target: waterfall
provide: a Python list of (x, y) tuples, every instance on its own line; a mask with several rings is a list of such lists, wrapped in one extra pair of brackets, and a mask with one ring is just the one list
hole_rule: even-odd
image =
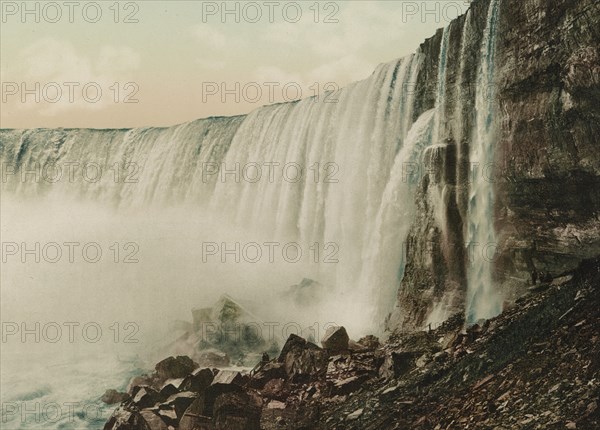
[[(411, 173), (415, 173), (409, 166), (419, 165), (423, 150), (431, 144), (433, 126), (436, 110), (432, 109), (421, 115), (412, 127), (406, 139), (405, 145), (397, 155), (389, 182), (384, 192), (381, 206), (375, 221), (375, 227), (371, 243), (365, 250), (365, 259), (367, 263), (362, 271), (361, 282), (365, 287), (362, 291), (366, 297), (377, 300), (377, 304), (374, 308), (375, 315), (369, 315), (369, 319), (377, 322), (377, 316), (385, 315), (390, 311), (394, 303), (398, 285), (402, 279), (406, 262), (406, 239), (414, 220), (416, 208), (414, 198), (417, 182)], [(360, 315), (361, 309), (359, 300), (355, 310)]]
[(445, 125), (446, 92), (447, 85), (446, 80), (448, 56), (448, 49), (450, 33), (449, 26), (446, 26), (443, 31), (442, 39), (438, 64), (438, 73), (435, 106), (436, 112), (432, 137), (434, 141), (433, 143), (438, 143), (442, 132), (441, 127)]
[[(332, 311), (332, 317), (347, 321), (347, 311), (358, 297), (367, 299), (357, 305), (377, 313), (377, 300), (366, 297), (359, 280), (365, 264), (363, 256), (373, 233), (385, 190), (389, 183), (398, 153), (407, 153), (405, 139), (412, 139), (411, 146), (418, 146), (423, 132), (420, 125), (411, 133), (416, 93), (410, 89), (417, 79), (424, 56), (418, 52), (403, 59), (380, 65), (369, 78), (327, 95), (326, 99), (313, 97), (295, 102), (262, 107), (245, 116), (203, 119), (167, 128), (144, 128), (128, 130), (48, 129), (0, 131), (0, 154), (6, 179), (2, 183), (2, 192), (14, 196), (13, 202), (22, 200), (89, 201), (113, 208), (116, 213), (134, 214), (184, 207), (191, 217), (214, 220), (222, 225), (251, 232), (264, 241), (296, 241), (306, 252), (314, 244), (335, 244), (337, 264), (319, 264), (318, 273), (307, 273), (307, 277), (324, 277), (337, 293), (340, 308)], [(367, 331), (372, 321), (365, 318), (346, 323), (359, 331)], [(65, 166), (74, 163), (75, 181), (67, 180)], [(395, 257), (383, 256), (389, 267), (399, 267)], [(396, 282), (385, 285), (387, 296), (394, 296)], [(63, 177), (58, 181), (47, 180), (62, 168)], [(269, 180), (269, 168), (275, 172), (275, 180)], [(402, 202), (410, 199), (407, 195), (398, 197)], [(287, 172), (293, 179), (281, 180)], [(393, 229), (397, 227), (386, 223), (386, 228)], [(96, 181), (96, 171), (103, 171)]]
[[(350, 330), (366, 333), (383, 320), (393, 304), (406, 265), (405, 242), (415, 218), (415, 192), (417, 183), (406, 173), (409, 162), (422, 167), (424, 151), (437, 146), (445, 132), (448, 59), (450, 31), (445, 27), (441, 38), (433, 109), (416, 96), (428, 83), (417, 81), (431, 72), (421, 73), (426, 61), (421, 50), (410, 56), (381, 65), (368, 78), (326, 95), (262, 107), (244, 116), (207, 118), (167, 128), (142, 128), (126, 130), (59, 129), (0, 130), (0, 158), (2, 162), (2, 193), (18, 204), (24, 200), (61, 202), (92, 202), (134, 219), (139, 214), (163, 213), (171, 208), (182, 208), (189, 217), (189, 229), (195, 228), (194, 218), (218, 224), (217, 232), (247, 232), (259, 241), (298, 242), (306, 254), (315, 243), (323, 253), (325, 244), (334, 247), (336, 264), (323, 263), (323, 254), (305, 277), (313, 277), (330, 286), (336, 303), (330, 310), (331, 318), (344, 322)], [(473, 188), (472, 235), (478, 239), (491, 221), (481, 217), (479, 199), (490, 205), (484, 183)], [(483, 89), (492, 78), (493, 53), (488, 51), (487, 62), (481, 61)], [(491, 131), (485, 117), (479, 119), (477, 141), (485, 143)], [(493, 47), (494, 6), (485, 43)], [(491, 108), (479, 93), (478, 114)], [(61, 181), (49, 180), (62, 168)], [(475, 152), (474, 157), (488, 158)]]
[(440, 126), (443, 122), (446, 99), (446, 84), (449, 37), (449, 30), (447, 26), (443, 31), (439, 55), (435, 107), (423, 113), (413, 125), (405, 140), (404, 145), (396, 156), (391, 176), (383, 194), (383, 198), (376, 219), (371, 241), (365, 249), (363, 260), (367, 262), (363, 267), (360, 284), (364, 286), (361, 290), (369, 297), (374, 297), (379, 302), (373, 309), (379, 314), (371, 317), (374, 321), (389, 312), (395, 302), (397, 288), (403, 277), (406, 263), (406, 240), (415, 218), (415, 200), (416, 188), (419, 182), (414, 176), (415, 171), (411, 170), (411, 166), (420, 166), (417, 170), (422, 171), (424, 151), (432, 145), (439, 138)]
[[(459, 77), (456, 84), (455, 95), (457, 101), (455, 107), (455, 116), (456, 120), (455, 124), (457, 129), (455, 133), (457, 145), (462, 145), (463, 132), (464, 111), (466, 103), (463, 103), (464, 93), (465, 74), (467, 70), (466, 64), (467, 58), (468, 38), (472, 31), (472, 25), (471, 21), (472, 15), (470, 8), (467, 12), (463, 26), (461, 38), (460, 63), (459, 70)], [(470, 93), (470, 88), (468, 90)]]
[(495, 103), (494, 81), (497, 25), (500, 0), (492, 0), (489, 6), (486, 26), (483, 38), (478, 75), (476, 98), (476, 122), (470, 148), (471, 174), (471, 187), (469, 199), (468, 230), (469, 262), (467, 272), (468, 285), (466, 317), (468, 323), (474, 323), (480, 319), (487, 319), (498, 315), (502, 309), (502, 299), (493, 286), (492, 266), (493, 248), (496, 244), (494, 221), (494, 185), (489, 176), (488, 168), (493, 165), (496, 133), (494, 117)]

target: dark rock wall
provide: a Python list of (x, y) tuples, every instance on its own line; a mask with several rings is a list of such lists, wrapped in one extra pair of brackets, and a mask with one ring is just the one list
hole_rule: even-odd
[[(501, 0), (497, 42), (495, 90), (498, 103), (495, 118), (498, 128), (495, 165), (486, 171), (494, 185), (496, 210), (495, 279), (507, 302), (519, 296), (532, 271), (549, 272), (555, 276), (572, 269), (583, 259), (600, 254), (600, 5), (596, 0)], [(406, 244), (407, 262), (404, 278), (399, 287), (398, 304), (389, 321), (389, 328), (407, 330), (423, 327), (432, 311), (441, 303), (446, 314), (463, 310), (466, 287), (466, 273), (469, 257), (465, 243), (469, 186), (469, 149), (475, 114), (475, 95), (481, 46), (490, 0), (476, 0), (472, 5), (470, 14), (459, 17), (450, 24), (445, 120), (438, 155), (425, 154), (417, 199), (417, 217)], [(418, 96), (415, 117), (434, 106), (438, 61), (442, 34), (441, 30), (421, 45), (425, 58), (417, 87)], [(463, 30), (466, 24), (466, 30), (463, 48)]]

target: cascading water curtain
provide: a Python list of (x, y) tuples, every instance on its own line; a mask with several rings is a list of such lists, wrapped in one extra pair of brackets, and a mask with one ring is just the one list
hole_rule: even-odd
[(468, 324), (473, 324), (482, 319), (489, 319), (499, 314), (502, 309), (502, 300), (493, 283), (493, 253), (496, 243), (494, 220), (494, 185), (489, 176), (490, 167), (493, 167), (496, 136), (495, 108), (496, 98), (494, 87), (496, 51), (496, 40), (500, 0), (492, 0), (489, 6), (486, 29), (483, 38), (476, 93), (476, 122), (470, 149), (471, 175), (471, 186), (469, 202), (468, 227), (468, 238), (467, 242), (469, 259), (467, 274), (468, 281), (466, 318)]

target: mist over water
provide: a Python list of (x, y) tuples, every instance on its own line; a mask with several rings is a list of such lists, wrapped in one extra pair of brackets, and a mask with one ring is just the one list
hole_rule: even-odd
[[(322, 328), (332, 323), (345, 326), (352, 338), (383, 332), (385, 318), (393, 308), (406, 265), (405, 244), (416, 215), (415, 198), (417, 183), (407, 176), (406, 164), (422, 165), (424, 156), (439, 157), (448, 92), (456, 92), (447, 83), (450, 32), (447, 27), (442, 33), (434, 109), (421, 111), (414, 89), (425, 58), (421, 52), (379, 66), (369, 78), (322, 97), (263, 107), (245, 116), (198, 120), (173, 127), (124, 130), (0, 130), (0, 159), (2, 163), (1, 228), (2, 239), (1, 304), (3, 333), (2, 375), (12, 375), (2, 386), (2, 402), (41, 401), (45, 402), (86, 401), (99, 407), (99, 398), (107, 388), (123, 388), (128, 376), (149, 369), (169, 352), (166, 348), (176, 334), (169, 323), (176, 320), (191, 320), (191, 308), (211, 306), (224, 292), (250, 306), (260, 320)], [(470, 159), (484, 162), (492, 160), (491, 104), (484, 93), (493, 78), (495, 27), (498, 1), (492, 0), (484, 41), (477, 106), (477, 129)], [(493, 239), (493, 195), (490, 184), (476, 182), (470, 193), (468, 241), (488, 242)], [(469, 319), (494, 316), (498, 311), (488, 262), (477, 260), (469, 275)], [(288, 287), (306, 278), (320, 282), (321, 288), (309, 304), (295, 303)], [(37, 325), (64, 328), (60, 339), (53, 343), (42, 329), (41, 340), (21, 332)], [(441, 208), (444, 189), (431, 191), (439, 227), (446, 228)], [(88, 323), (101, 329), (100, 340), (91, 341), (78, 330)], [(110, 407), (96, 420), (78, 418), (80, 428), (96, 428), (110, 413)], [(428, 321), (446, 319), (446, 304), (442, 300)], [(75, 339), (70, 342), (65, 324), (78, 323)], [(11, 416), (14, 428), (38, 425)]]
[[(16, 212), (7, 219), (39, 226), (58, 219), (53, 241), (59, 242), (77, 230), (90, 241), (125, 244), (135, 242), (144, 258), (139, 264), (102, 267), (102, 262), (91, 269), (74, 265), (65, 273), (57, 265), (54, 270), (69, 303), (84, 303), (80, 289), (70, 285), (84, 273), (89, 279), (90, 297), (117, 311), (130, 310), (139, 318), (165, 318), (189, 311), (190, 303), (197, 304), (226, 292), (236, 297), (248, 296), (263, 301), (304, 278), (312, 278), (324, 285), (326, 301), (294, 318), (337, 320), (358, 335), (381, 331), (381, 324), (394, 302), (377, 300), (370, 292), (384, 290), (383, 296), (392, 298), (397, 288), (401, 261), (384, 253), (375, 260), (368, 258), (384, 239), (380, 233), (398, 227), (376, 217), (390, 202), (382, 200), (398, 151), (412, 158), (410, 151), (401, 152), (413, 121), (414, 85), (423, 59), (420, 53), (379, 66), (372, 76), (319, 100), (314, 98), (261, 108), (244, 117), (205, 119), (166, 129), (106, 130), (39, 130), (2, 132), (2, 159), (16, 172), (5, 172), (4, 192), (10, 199), (4, 206)], [(263, 258), (258, 262), (222, 263), (220, 251), (202, 264), (204, 242), (216, 243), (222, 248), (274, 241), (281, 245), (296, 243), (303, 257), (298, 263)], [(285, 303), (268, 303), (263, 311), (290, 316)], [(24, 198), (33, 199), (32, 219), (29, 223), (21, 217)], [(36, 169), (49, 178), (62, 173), (58, 182), (31, 180)], [(369, 278), (376, 264), (385, 282)], [(411, 201), (408, 187), (395, 191), (409, 194), (394, 197), (402, 201)], [(66, 166), (77, 161), (73, 182)], [(379, 240), (373, 241), (374, 228), (380, 229)], [(5, 227), (15, 235), (19, 226)], [(41, 237), (31, 229), (31, 240)], [(358, 317), (353, 310), (363, 310)]]

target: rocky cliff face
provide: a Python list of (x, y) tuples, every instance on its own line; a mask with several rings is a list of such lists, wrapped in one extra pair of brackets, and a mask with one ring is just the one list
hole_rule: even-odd
[[(494, 280), (507, 302), (522, 294), (522, 280), (529, 280), (532, 272), (545, 272), (555, 276), (573, 269), (580, 260), (600, 253), (600, 152), (597, 145), (600, 125), (600, 5), (592, 0), (527, 1), (501, 0), (497, 41), (495, 84), (497, 137), (494, 166), (469, 166), (469, 153), (476, 112), (474, 95), (489, 0), (474, 1), (469, 13), (450, 23), (445, 119), (442, 136), (437, 148), (431, 148), (423, 161), (417, 198), (418, 215), (407, 241), (407, 266), (399, 291), (398, 304), (389, 322), (389, 328), (409, 330), (439, 321), (464, 307), (467, 269), (472, 260), (472, 253), (485, 251), (466, 242), (470, 185), (474, 174), (484, 174), (493, 185), (495, 197), (495, 220), (497, 243), (488, 249), (494, 270)], [(421, 46), (426, 58), (417, 87), (419, 103), (415, 115), (434, 106), (433, 95), (437, 79), (437, 63), (442, 37), (441, 30)]]

